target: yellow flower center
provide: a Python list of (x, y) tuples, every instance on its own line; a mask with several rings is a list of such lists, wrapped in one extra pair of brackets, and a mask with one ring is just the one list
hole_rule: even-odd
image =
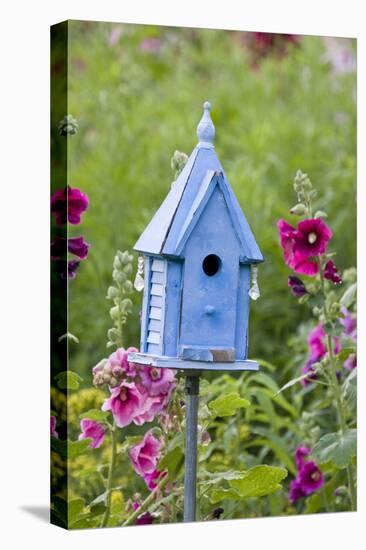
[(119, 396), (121, 401), (124, 402), (126, 401), (128, 396), (127, 395), (127, 389), (123, 387), (124, 388), (121, 388), (120, 394)]
[(314, 244), (316, 242), (317, 238), (317, 234), (314, 232), (310, 232), (312, 233), (309, 233), (308, 237), (308, 241), (310, 244)]
[(319, 471), (315, 471), (311, 476), (311, 477), (314, 481), (318, 481), (320, 478), (320, 473)]

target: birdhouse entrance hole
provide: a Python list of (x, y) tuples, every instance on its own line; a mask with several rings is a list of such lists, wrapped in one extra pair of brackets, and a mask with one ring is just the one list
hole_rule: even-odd
[(221, 265), (221, 261), (219, 257), (218, 256), (214, 254), (210, 254), (204, 258), (202, 265), (203, 271), (204, 271), (206, 275), (211, 276), (215, 275), (218, 271)]

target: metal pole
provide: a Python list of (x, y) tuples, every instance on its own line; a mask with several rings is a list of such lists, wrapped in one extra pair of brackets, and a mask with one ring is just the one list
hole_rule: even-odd
[(187, 396), (186, 409), (186, 422), (185, 445), (185, 464), (184, 487), (184, 522), (191, 522), (196, 520), (196, 483), (197, 461), (197, 435), (198, 413), (199, 389), (199, 375), (186, 375), (185, 390)]

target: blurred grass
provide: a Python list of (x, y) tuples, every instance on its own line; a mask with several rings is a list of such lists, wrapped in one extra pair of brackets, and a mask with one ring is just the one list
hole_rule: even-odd
[[(285, 344), (300, 321), (307, 318), (309, 312), (297, 306), (287, 287), (288, 269), (283, 262), (275, 224), (280, 217), (290, 218), (288, 211), (295, 201), (292, 186), (293, 173), (299, 168), (308, 173), (319, 192), (318, 208), (327, 210), (334, 235), (331, 245), (337, 252), (337, 264), (342, 269), (355, 263), (355, 206), (356, 136), (355, 73), (337, 73), (325, 57), (325, 41), (319, 37), (303, 37), (297, 45), (289, 45), (288, 54), (280, 59), (274, 55), (264, 58), (255, 70), (243, 41), (247, 33), (72, 21), (69, 25), (69, 97), (68, 112), (79, 120), (79, 133), (68, 140), (69, 186), (81, 188), (89, 196), (90, 204), (80, 226), (70, 228), (73, 235), (82, 234), (91, 245), (89, 256), (81, 265), (76, 279), (70, 283), (69, 330), (80, 338), (80, 345), (72, 345), (70, 368), (89, 378), (90, 367), (108, 353), (105, 347), (107, 329), (111, 326), (105, 294), (109, 284), (114, 254), (117, 249), (130, 249), (168, 192), (173, 178), (169, 160), (176, 148), (189, 154), (196, 144), (196, 126), (201, 116), (203, 101), (207, 99), (213, 104), (212, 115), (216, 128), (216, 151), (266, 259), (260, 271), (261, 300), (252, 304), (250, 327), (250, 356), (266, 359), (280, 366), (285, 365), (290, 353)], [(138, 345), (140, 297), (136, 295), (134, 311), (126, 329), (126, 345)], [(144, 49), (145, 40), (151, 38), (154, 49)]]

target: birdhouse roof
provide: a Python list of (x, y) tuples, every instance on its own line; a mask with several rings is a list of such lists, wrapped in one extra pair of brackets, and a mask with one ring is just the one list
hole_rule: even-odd
[(255, 240), (254, 236), (228, 181), (215, 151), (213, 144), (215, 130), (209, 114), (210, 104), (205, 102), (203, 116), (197, 128), (199, 143), (193, 151), (186, 164), (164, 201), (136, 243), (134, 249), (140, 252), (153, 255), (184, 256), (184, 246), (190, 234), (193, 230), (214, 189), (218, 185), (223, 195), (241, 248), (240, 261), (246, 263), (255, 263), (263, 261), (263, 257)]

